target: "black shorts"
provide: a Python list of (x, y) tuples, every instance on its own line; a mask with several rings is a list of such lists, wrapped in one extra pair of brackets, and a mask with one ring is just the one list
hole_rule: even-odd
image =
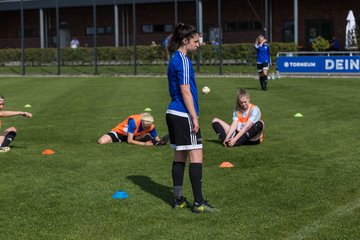
[(111, 138), (113, 143), (120, 142), (127, 142), (127, 136), (123, 136), (114, 131), (112, 131), (106, 134), (109, 135)]
[(170, 141), (170, 146), (177, 151), (188, 150), (202, 149), (202, 140), (200, 130), (196, 133), (192, 131), (193, 125), (192, 121), (188, 114), (170, 110), (168, 110), (166, 116), (166, 120), (168, 128)]
[(259, 72), (263, 72), (263, 70), (269, 70), (269, 63), (257, 63), (257, 71)]

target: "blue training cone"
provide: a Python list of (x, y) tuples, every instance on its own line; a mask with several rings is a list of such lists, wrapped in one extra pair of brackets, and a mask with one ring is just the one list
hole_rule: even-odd
[(112, 195), (112, 198), (117, 199), (124, 199), (128, 198), (128, 194), (125, 192), (121, 190), (120, 190), (116, 192)]

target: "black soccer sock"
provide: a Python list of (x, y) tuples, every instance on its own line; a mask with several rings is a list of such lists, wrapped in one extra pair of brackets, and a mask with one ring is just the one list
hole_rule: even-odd
[(12, 131), (10, 131), (5, 137), (3, 143), (0, 145), (3, 147), (9, 146), (13, 140), (14, 140), (16, 136), (16, 132)]
[(185, 166), (185, 162), (173, 162), (172, 169), (172, 174), (174, 190), (174, 197), (178, 199), (179, 199), (183, 196), (183, 192), (182, 188), (183, 186), (183, 182)]
[(197, 203), (201, 203), (204, 201), (202, 193), (202, 164), (200, 163), (190, 163), (189, 170), (189, 174), (193, 192), (195, 202)]
[(261, 89), (264, 89), (264, 80), (263, 76), (260, 76), (259, 78)]
[(263, 84), (265, 91), (267, 89), (268, 77), (269, 76), (265, 76), (263, 77), (264, 81), (263, 79)]
[(249, 137), (248, 138), (247, 133), (246, 133), (240, 137), (234, 145), (235, 146), (237, 146), (241, 145), (247, 141), (248, 141)]
[(235, 144), (235, 146), (238, 146), (246, 142), (251, 138), (257, 135), (261, 130), (262, 132), (263, 127), (263, 123), (261, 121), (257, 121), (243, 136), (241, 136)]
[(261, 132), (263, 128), (263, 122), (261, 121), (256, 122), (248, 131), (247, 134), (249, 138), (251, 138), (255, 136)]
[(150, 135), (151, 134), (147, 134), (141, 139), (138, 140), (141, 142), (146, 142), (151, 141), (153, 145), (156, 145), (158, 142), (159, 141), (155, 141), (157, 140)]
[(220, 138), (222, 142), (224, 141), (226, 137), (226, 133), (224, 129), (221, 125), (221, 124), (217, 122), (213, 122), (212, 125), (212, 126), (216, 133)]

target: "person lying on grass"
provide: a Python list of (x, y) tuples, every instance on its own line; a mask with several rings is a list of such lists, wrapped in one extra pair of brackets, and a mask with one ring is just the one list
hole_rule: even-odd
[(158, 137), (154, 124), (154, 120), (153, 116), (149, 113), (140, 113), (128, 117), (120, 123), (109, 132), (105, 134), (98, 139), (98, 143), (102, 144), (126, 142), (130, 144), (149, 146), (154, 146), (166, 145), (169, 139), (167, 135), (162, 138)]
[(261, 112), (258, 106), (254, 105), (250, 103), (250, 97), (248, 93), (245, 89), (240, 89), (237, 94), (235, 109), (233, 113), (233, 120), (231, 125), (229, 125), (221, 119), (215, 118), (212, 121), (212, 126), (216, 133), (220, 138), (224, 146), (227, 147), (239, 146), (244, 144), (251, 145), (262, 143), (263, 139), (264, 122), (261, 119)]
[[(9, 127), (4, 130), (0, 132), (0, 152), (7, 152), (11, 151), (9, 146), (11, 143), (15, 138), (17, 130), (14, 126), (10, 127)], [(16, 111), (3, 111), (4, 106), (5, 102), (5, 98), (4, 97), (0, 95), (0, 117), (5, 117), (20, 116), (18, 115), (23, 116), (28, 118), (32, 118), (32, 114), (28, 112)], [(1, 127), (1, 120), (0, 122), (0, 129)]]

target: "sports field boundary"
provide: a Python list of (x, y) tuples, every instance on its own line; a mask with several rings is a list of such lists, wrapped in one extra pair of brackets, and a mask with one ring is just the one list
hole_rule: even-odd
[[(135, 75), (131, 74), (112, 74), (114, 75), (106, 74), (96, 74), (98, 75), (90, 74), (69, 74), (55, 75), (51, 74), (47, 75), (39, 74), (17, 75), (7, 74), (0, 74), (0, 78), (6, 78), (10, 77), (12, 78), (16, 77), (23, 78), (35, 78), (39, 77), (54, 78), (81, 78), (85, 77), (89, 78), (108, 77), (132, 78), (146, 78), (150, 77), (159, 78), (165, 78), (168, 76), (165, 74), (139, 74)], [(311, 76), (307, 75), (281, 75), (281, 78), (269, 79), (270, 80), (279, 80), (282, 78), (319, 78), (323, 79), (330, 78), (360, 78), (360, 74), (358, 75), (315, 75)], [(251, 78), (258, 79), (258, 74), (221, 74), (223, 75), (215, 74), (206, 74), (198, 73), (196, 78)]]
[(318, 220), (312, 223), (301, 228), (297, 231), (296, 231), (294, 235), (290, 236), (287, 240), (298, 240), (310, 238), (312, 234), (316, 233), (319, 229), (323, 228), (332, 224), (337, 221), (341, 218), (352, 213), (357, 209), (360, 207), (360, 198), (358, 198), (354, 200), (343, 206), (339, 207), (333, 211), (327, 214)]

